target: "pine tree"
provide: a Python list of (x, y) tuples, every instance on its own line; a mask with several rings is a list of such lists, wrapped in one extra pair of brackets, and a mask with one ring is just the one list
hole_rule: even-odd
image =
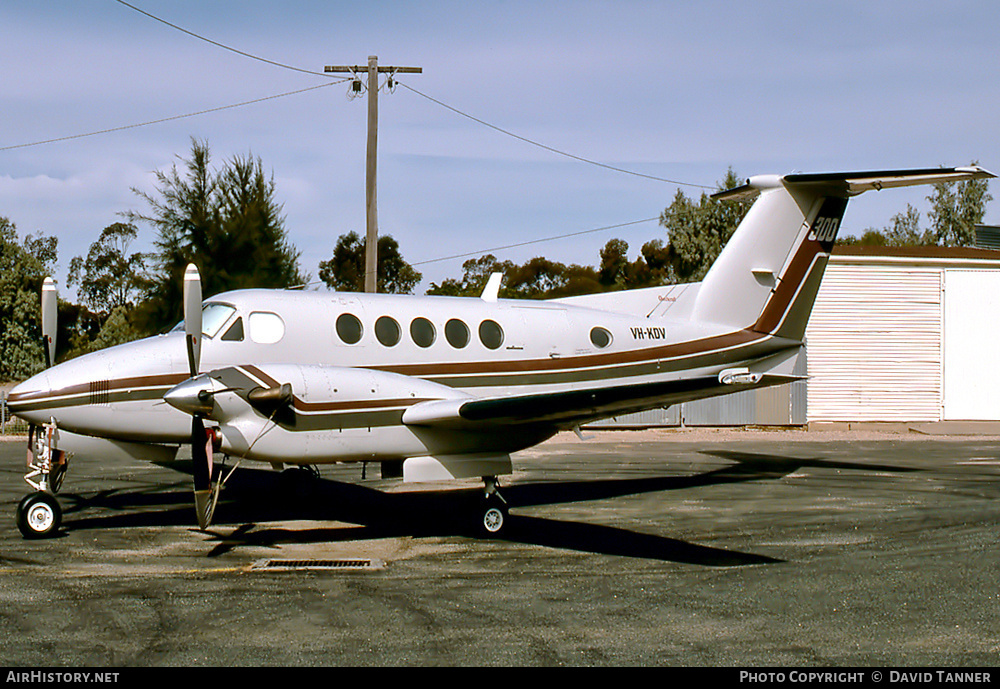
[(131, 222), (146, 222), (157, 230), (156, 251), (153, 255), (154, 277), (146, 300), (139, 309), (139, 323), (151, 333), (177, 322), (181, 311), (183, 273), (188, 262), (197, 265), (201, 273), (203, 296), (208, 297), (228, 290), (252, 287), (285, 288), (304, 283), (309, 279), (300, 272), (297, 252), (288, 240), (280, 205), (276, 202), (274, 181), (265, 177), (260, 159), (250, 156), (233, 158), (218, 172), (211, 170), (208, 144), (192, 140), (191, 158), (182, 161), (184, 174), (175, 165), (167, 172), (157, 171), (157, 194), (132, 189), (151, 209), (146, 213), (131, 211), (124, 215)]

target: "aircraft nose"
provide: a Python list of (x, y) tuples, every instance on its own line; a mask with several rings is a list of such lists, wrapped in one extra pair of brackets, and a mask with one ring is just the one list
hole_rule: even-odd
[(52, 389), (47, 372), (42, 372), (26, 380), (12, 388), (8, 393), (7, 406), (12, 413), (32, 423), (44, 423), (48, 421), (48, 412), (53, 407)]

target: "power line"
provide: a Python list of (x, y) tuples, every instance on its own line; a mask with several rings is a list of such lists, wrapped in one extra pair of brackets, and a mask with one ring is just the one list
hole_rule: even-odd
[(174, 24), (141, 9), (123, 0), (115, 0), (119, 3), (147, 17), (192, 37), (244, 57), (282, 68), (302, 73), (321, 76), (326, 76), (324, 73), (301, 68), (271, 60), (245, 52), (205, 37)]
[(145, 122), (132, 124), (91, 132), (8, 146), (0, 147), (0, 151), (4, 151), (53, 143), (110, 133), (207, 114), (268, 101), (319, 89), (342, 83), (348, 80), (344, 79), (339, 81), (330, 82), (289, 92), (264, 97), (242, 102), (199, 111), (191, 113), (162, 118)]
[[(395, 83), (428, 100), (457, 114), (508, 136), (550, 152), (612, 171), (671, 184), (711, 190), (716, 190), (710, 186), (658, 177), (613, 166), (569, 153), (516, 134), (471, 115), (419, 91), (396, 79)], [(218, 42), (174, 24), (141, 9), (123, 0), (115, 0), (121, 4), (154, 20), (197, 39), (244, 57), (297, 72), (325, 76), (327, 74), (301, 68), (260, 57)]]
[(471, 252), (443, 257), (412, 263), (411, 265), (416, 266), (479, 255), (493, 252), (497, 252), (529, 245), (552, 241), (589, 234), (661, 220), (659, 215), (655, 217), (638, 220), (560, 235), (548, 237)]
[(616, 167), (566, 152), (516, 134), (471, 115), (419, 91), (397, 79), (396, 83), (418, 95), (461, 116), (513, 138), (556, 154), (613, 171), (677, 185), (714, 190), (714, 187), (698, 184), (668, 179)]
[[(660, 215), (652, 218), (648, 218), (585, 230), (559, 235), (547, 237), (496, 247), (415, 262), (409, 265), (418, 266), (473, 256), (479, 256), (494, 252), (498, 252), (510, 249), (589, 234), (632, 226), (660, 220)], [(322, 281), (313, 281), (305, 284), (295, 286), (289, 289), (302, 289), (325, 283)]]

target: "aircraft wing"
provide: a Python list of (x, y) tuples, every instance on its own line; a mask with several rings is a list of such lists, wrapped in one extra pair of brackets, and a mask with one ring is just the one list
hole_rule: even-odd
[(566, 428), (616, 415), (636, 412), (743, 390), (771, 386), (801, 380), (801, 376), (768, 373), (760, 375), (754, 382), (722, 383), (718, 376), (704, 376), (648, 383), (578, 389), (553, 392), (465, 399), (430, 400), (413, 405), (404, 412), (402, 420), (405, 425), (453, 428), (470, 428), (503, 425), (550, 425)]

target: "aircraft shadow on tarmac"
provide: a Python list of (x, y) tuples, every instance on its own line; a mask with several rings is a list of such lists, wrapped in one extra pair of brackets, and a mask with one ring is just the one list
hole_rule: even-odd
[[(473, 536), (471, 513), (482, 492), (477, 488), (388, 493), (370, 487), (326, 479), (296, 469), (279, 473), (269, 469), (241, 468), (234, 473), (222, 493), (212, 533), (219, 542), (208, 555), (216, 556), (242, 546), (275, 547), (279, 545), (362, 540), (394, 537)], [(734, 461), (732, 465), (690, 476), (656, 477), (559, 482), (517, 483), (503, 487), (503, 495), (515, 509), (502, 540), (578, 551), (718, 567), (780, 563), (780, 559), (704, 546), (661, 536), (640, 533), (616, 527), (516, 514), (517, 508), (571, 503), (758, 480), (777, 480), (803, 467), (872, 470), (908, 471), (904, 468), (724, 451), (706, 451), (710, 455)], [(137, 490), (108, 490), (88, 495), (63, 493), (66, 532), (116, 528), (185, 526), (193, 523), (193, 508), (189, 481)], [(295, 520), (309, 520), (347, 523), (301, 529), (257, 524)], [(181, 461), (163, 465), (186, 473), (190, 468), (190, 462)], [(239, 525), (230, 534), (222, 533), (227, 525)]]

